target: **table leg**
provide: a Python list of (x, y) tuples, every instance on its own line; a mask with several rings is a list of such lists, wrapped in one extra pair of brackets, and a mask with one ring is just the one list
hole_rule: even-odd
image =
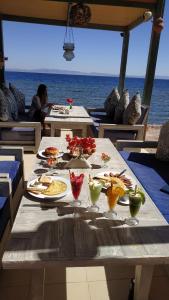
[(84, 125), (82, 129), (82, 137), (87, 137), (87, 126)]
[(55, 135), (55, 128), (54, 124), (51, 124), (51, 137), (54, 137)]
[(134, 296), (134, 300), (148, 300), (149, 296), (150, 289), (151, 285), (152, 278), (154, 267), (153, 265), (137, 265), (135, 271), (135, 279)]
[(31, 283), (29, 295), (30, 296), (29, 299), (34, 300), (44, 300), (44, 296), (45, 282), (45, 268), (43, 269), (37, 270), (33, 270), (32, 272)]

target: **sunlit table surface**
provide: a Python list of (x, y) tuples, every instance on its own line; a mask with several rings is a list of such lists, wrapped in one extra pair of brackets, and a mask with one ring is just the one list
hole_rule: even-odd
[[(106, 195), (102, 192), (97, 204), (100, 208), (99, 213), (90, 213), (85, 210), (90, 204), (89, 198), (88, 179), (89, 173), (93, 176), (101, 172), (112, 171), (119, 172), (127, 168), (126, 175), (132, 178), (134, 184), (141, 186), (137, 179), (122, 158), (109, 139), (96, 139), (97, 150), (89, 159), (93, 169), (73, 170), (77, 173), (84, 173), (85, 177), (80, 196), (82, 203), (75, 217), (74, 210), (69, 204), (73, 197), (71, 193), (63, 198), (55, 201), (48, 201), (44, 200), (40, 202), (37, 198), (33, 198), (26, 193), (23, 197), (18, 211), (7, 248), (4, 254), (2, 263), (4, 268), (36, 268), (55, 267), (59, 265), (68, 266), (77, 266), (104, 265), (108, 263), (135, 265), (135, 299), (148, 299), (148, 295), (151, 283), (154, 265), (169, 263), (169, 226), (146, 192), (146, 201), (138, 213), (139, 225), (135, 227), (129, 227), (124, 223), (124, 219), (129, 216), (129, 210), (128, 206), (117, 205), (116, 210), (119, 217), (117, 221), (109, 220), (103, 217), (103, 212), (108, 210)], [(67, 144), (65, 139), (52, 137), (44, 137), (41, 142), (39, 150), (42, 150), (49, 146), (56, 146), (62, 151), (67, 152)], [(100, 158), (102, 151), (112, 156), (107, 169), (103, 169)], [(59, 175), (69, 179), (69, 174), (67, 169), (57, 169)], [(34, 169), (41, 168), (41, 159), (38, 158)], [(33, 172), (30, 180), (36, 176)], [(60, 158), (61, 165), (65, 162)]]

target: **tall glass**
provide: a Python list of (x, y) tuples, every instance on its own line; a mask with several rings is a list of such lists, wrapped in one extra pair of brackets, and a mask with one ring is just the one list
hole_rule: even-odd
[(104, 216), (109, 219), (117, 219), (117, 214), (114, 209), (118, 201), (119, 197), (119, 193), (117, 188), (110, 188), (112, 187), (108, 188), (107, 194), (107, 198), (109, 207), (109, 211), (104, 213)]
[(98, 201), (103, 185), (102, 183), (96, 180), (90, 179), (89, 181), (89, 185), (90, 197), (92, 204), (87, 210), (91, 212), (95, 212), (99, 211), (99, 207), (96, 204), (97, 200)]
[(104, 153), (101, 154), (101, 159), (103, 162), (103, 168), (107, 168), (107, 164), (110, 160), (111, 158), (108, 154)]
[(145, 198), (144, 193), (138, 190), (135, 191), (130, 191), (129, 194), (129, 205), (130, 213), (131, 217), (127, 218), (125, 221), (126, 224), (130, 226), (134, 226), (138, 224), (139, 222), (139, 221), (136, 217), (140, 209), (142, 203), (143, 205), (145, 201)]
[(76, 207), (81, 205), (81, 201), (78, 199), (81, 191), (82, 183), (83, 185), (84, 174), (76, 175), (75, 176), (74, 172), (70, 172), (70, 179), (72, 192), (74, 199), (75, 200), (71, 202), (70, 205)]

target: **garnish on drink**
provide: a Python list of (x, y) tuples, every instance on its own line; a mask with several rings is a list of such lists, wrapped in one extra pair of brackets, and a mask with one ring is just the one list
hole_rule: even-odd
[(72, 172), (69, 171), (70, 176), (70, 180), (72, 192), (74, 199), (75, 200), (70, 203), (73, 206), (80, 206), (81, 202), (78, 199), (81, 191), (82, 183), (83, 185), (84, 174), (76, 175)]
[(128, 191), (129, 200), (129, 204), (130, 212), (131, 217), (126, 219), (125, 221), (127, 225), (131, 226), (136, 225), (140, 222), (139, 221), (136, 217), (140, 209), (141, 205), (143, 205), (145, 202), (145, 195), (143, 191), (139, 188), (138, 188), (136, 184), (135, 188)]
[(125, 186), (123, 182), (118, 178), (115, 177), (111, 179), (111, 184), (108, 188), (106, 193), (109, 207), (109, 211), (104, 213), (104, 215), (106, 218), (113, 219), (117, 219), (117, 214), (114, 210), (115, 207), (118, 201), (119, 197), (120, 197), (124, 196), (125, 192)]
[(111, 157), (107, 154), (106, 153), (102, 153), (101, 156), (101, 160), (102, 160), (104, 164), (103, 167), (106, 167), (107, 162), (110, 161)]
[(99, 211), (99, 207), (96, 204), (97, 200), (98, 201), (103, 185), (101, 181), (95, 180), (89, 175), (89, 185), (90, 197), (92, 204), (92, 206), (88, 207), (88, 211), (95, 212)]

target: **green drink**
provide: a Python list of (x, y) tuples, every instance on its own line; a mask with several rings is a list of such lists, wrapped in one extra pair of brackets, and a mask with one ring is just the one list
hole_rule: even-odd
[(96, 206), (96, 202), (98, 201), (103, 185), (102, 183), (96, 180), (93, 180), (93, 179), (89, 181), (90, 199), (91, 197), (92, 206), (88, 208), (88, 211), (92, 211), (94, 212), (99, 210), (99, 208), (100, 207)]
[(132, 217), (135, 217), (136, 216), (140, 208), (142, 202), (142, 198), (141, 198), (140, 194), (132, 195), (132, 194), (130, 195), (129, 193), (130, 213)]
[(142, 203), (143, 205), (145, 202), (145, 196), (143, 192), (142, 192), (136, 185), (135, 190), (130, 190), (128, 194), (129, 196), (129, 203), (130, 213), (131, 217), (127, 219), (126, 220), (126, 224), (128, 224), (130, 226), (136, 225), (140, 222), (139, 221), (136, 217), (136, 216), (138, 213)]

